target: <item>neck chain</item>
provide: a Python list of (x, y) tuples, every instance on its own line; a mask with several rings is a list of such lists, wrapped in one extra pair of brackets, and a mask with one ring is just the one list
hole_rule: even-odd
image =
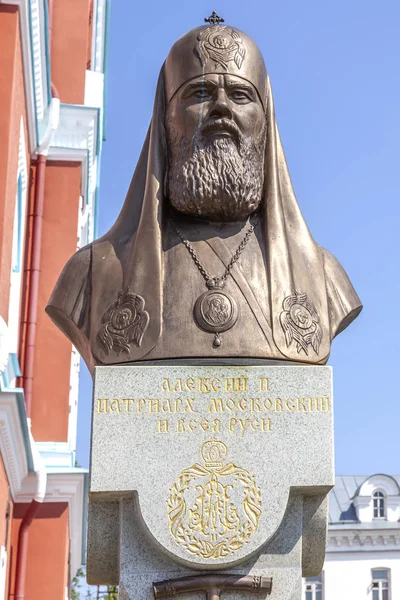
[(220, 347), (222, 342), (219, 334), (233, 327), (238, 319), (238, 308), (235, 300), (223, 290), (227, 278), (246, 246), (258, 223), (256, 218), (253, 224), (251, 223), (245, 235), (239, 244), (235, 252), (232, 256), (223, 274), (218, 277), (212, 277), (201, 262), (196, 252), (190, 242), (185, 238), (172, 219), (168, 221), (185, 246), (205, 281), (208, 291), (203, 293), (196, 301), (194, 307), (194, 315), (197, 323), (200, 328), (206, 331), (214, 334), (213, 346), (216, 348)]

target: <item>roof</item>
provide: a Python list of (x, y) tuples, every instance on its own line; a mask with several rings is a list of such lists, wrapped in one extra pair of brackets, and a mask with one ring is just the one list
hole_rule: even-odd
[[(329, 524), (339, 523), (343, 524), (348, 523), (358, 523), (356, 512), (353, 503), (353, 499), (360, 487), (372, 475), (363, 476), (350, 475), (346, 476), (337, 476), (334, 487), (329, 496)], [(400, 475), (390, 475), (397, 483), (400, 487)]]

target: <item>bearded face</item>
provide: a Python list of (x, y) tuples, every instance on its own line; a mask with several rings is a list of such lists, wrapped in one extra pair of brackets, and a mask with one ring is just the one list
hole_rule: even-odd
[[(182, 109), (179, 105), (179, 96), (168, 110), (166, 120), (169, 164), (167, 185), (170, 202), (175, 209), (183, 213), (197, 216), (208, 220), (229, 222), (243, 220), (256, 210), (262, 200), (264, 176), (264, 155), (266, 139), (266, 125), (263, 111), (256, 103), (256, 99), (241, 103), (235, 99), (247, 98), (244, 92), (236, 90), (232, 103), (232, 109), (228, 106), (230, 89), (225, 90), (225, 86), (233, 85), (227, 78), (220, 77), (208, 82), (210, 91), (203, 87), (208, 83), (201, 80), (198, 93), (202, 102), (192, 102), (193, 94), (197, 94), (195, 84), (191, 83), (190, 95), (187, 100), (183, 91)], [(257, 109), (258, 126), (255, 132), (254, 121), (246, 129), (250, 108), (253, 112)], [(218, 93), (225, 95), (225, 107)], [(219, 92), (217, 84), (219, 83), (223, 90)], [(241, 81), (234, 86), (244, 86)], [(204, 111), (199, 113), (199, 106)], [(200, 117), (196, 122), (194, 118)]]

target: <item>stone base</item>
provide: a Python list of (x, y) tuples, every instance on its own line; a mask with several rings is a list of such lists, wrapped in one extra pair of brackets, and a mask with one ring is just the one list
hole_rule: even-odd
[[(176, 563), (153, 545), (143, 531), (138, 512), (136, 498), (131, 496), (117, 501), (91, 501), (89, 508), (88, 562), (87, 567), (89, 584), (100, 584), (119, 585), (119, 600), (154, 600), (153, 583), (200, 573)], [(267, 597), (271, 600), (302, 600), (302, 577), (315, 575), (322, 570), (325, 550), (327, 514), (327, 498), (319, 496), (304, 496), (292, 493), (283, 522), (273, 539), (252, 559), (233, 569), (220, 569), (225, 573), (273, 577), (272, 593)], [(252, 594), (236, 591), (223, 591), (222, 600), (252, 599)], [(205, 600), (205, 593), (179, 594), (180, 600)], [(256, 595), (259, 600), (268, 596)]]
[[(167, 366), (96, 367), (92, 429), (91, 472), (88, 531), (87, 574), (89, 584), (119, 585), (119, 600), (154, 600), (153, 583), (207, 573), (215, 573), (272, 578), (271, 600), (302, 600), (302, 577), (317, 575), (323, 567), (328, 518), (327, 497), (333, 483), (333, 426), (331, 370), (327, 367), (238, 365), (200, 366), (171, 365)], [(222, 600), (252, 599), (253, 591), (223, 590)], [(207, 600), (205, 592), (175, 594), (181, 600)], [(255, 595), (260, 599), (268, 597), (265, 591)]]

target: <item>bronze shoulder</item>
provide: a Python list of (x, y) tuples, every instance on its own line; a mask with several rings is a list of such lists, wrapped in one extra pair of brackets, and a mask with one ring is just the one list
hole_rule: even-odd
[(329, 309), (331, 329), (331, 339), (332, 339), (350, 325), (353, 320), (358, 316), (362, 309), (362, 303), (347, 274), (343, 267), (335, 257), (330, 252), (323, 248), (321, 248), (323, 256)]
[(81, 249), (69, 259), (60, 275), (51, 295), (45, 310), (55, 324), (70, 340), (82, 356), (91, 372), (93, 368), (93, 359), (91, 354), (89, 340), (91, 293), (92, 244)]

